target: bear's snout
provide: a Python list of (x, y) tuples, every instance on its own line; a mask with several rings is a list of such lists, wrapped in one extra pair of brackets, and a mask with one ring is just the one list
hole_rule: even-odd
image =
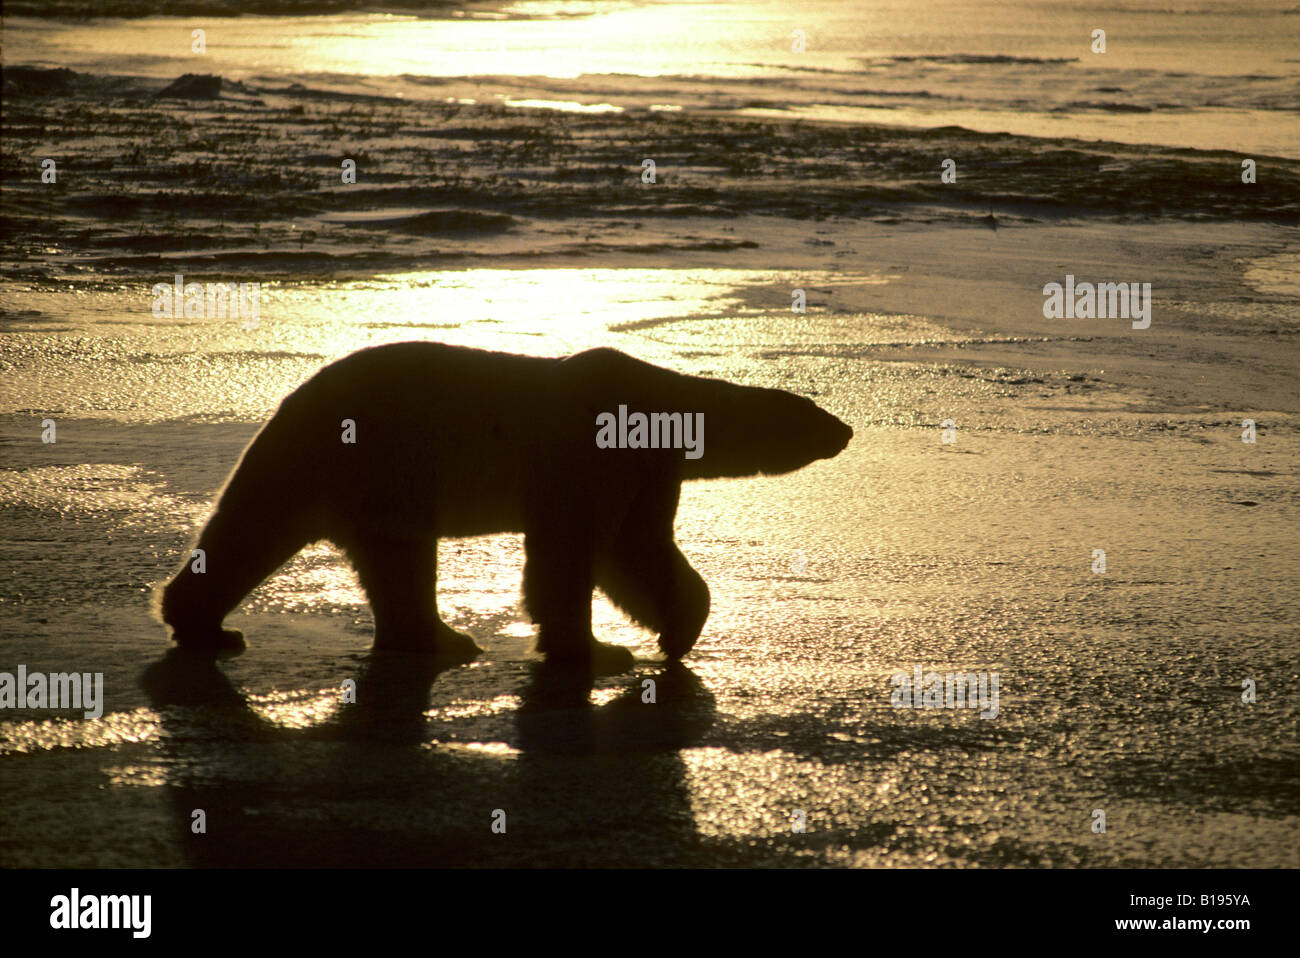
[(846, 447), (853, 437), (854, 433), (853, 428), (846, 423), (836, 420), (841, 433), (841, 437), (839, 441), (838, 451), (842, 451)]
[(819, 454), (819, 458), (831, 458), (837, 455), (848, 445), (854, 434), (853, 428), (833, 415), (818, 407), (818, 411), (823, 418), (822, 427), (819, 432), (823, 440), (822, 447)]

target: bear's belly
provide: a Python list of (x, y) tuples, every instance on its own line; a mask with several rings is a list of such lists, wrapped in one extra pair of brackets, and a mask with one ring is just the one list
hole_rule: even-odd
[(396, 536), (433, 534), (454, 537), (523, 531), (526, 484), (533, 470), (524, 451), (532, 445), (457, 424), (417, 423), (406, 421), (403, 428), (370, 428), (364, 436), (359, 422), (357, 447), (344, 452), (333, 447), (322, 461), (321, 481), (331, 488), (329, 509), (338, 524)]
[(455, 537), (524, 531), (524, 478), (519, 464), (515, 462), (454, 460), (439, 462), (436, 468), (434, 502), (436, 534), (440, 536)]

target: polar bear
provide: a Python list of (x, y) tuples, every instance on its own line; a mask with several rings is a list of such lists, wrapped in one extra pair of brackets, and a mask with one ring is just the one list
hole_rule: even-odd
[(784, 473), (838, 454), (853, 436), (851, 428), (807, 399), (787, 392), (677, 373), (603, 347), (560, 358), (539, 358), (425, 342), (405, 342), (364, 349), (327, 366), (287, 397), (245, 450), (196, 544), (203, 562), (189, 560), (162, 590), (159, 612), (178, 646), (213, 651), (242, 650), (243, 634), (222, 628), (223, 620), (247, 594), (304, 546), (325, 538), (345, 551), (373, 608), (375, 650), (417, 651), (466, 662), (480, 651), (472, 638), (454, 631), (438, 617), (435, 588), (436, 539), (522, 531), (526, 554), (523, 589), (526, 611), (538, 627), (537, 649), (549, 659), (606, 672), (621, 671), (634, 661), (628, 649), (596, 641), (591, 630), (591, 595), (597, 587), (639, 624), (658, 633), (659, 648), (671, 659), (690, 651), (710, 611), (709, 589), (675, 546), (673, 528), (682, 480)]

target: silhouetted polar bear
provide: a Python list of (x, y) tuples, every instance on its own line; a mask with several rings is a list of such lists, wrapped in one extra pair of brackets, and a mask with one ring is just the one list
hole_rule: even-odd
[[(637, 622), (659, 633), (659, 646), (670, 658), (682, 657), (695, 643), (709, 611), (709, 589), (674, 544), (673, 523), (683, 479), (786, 473), (840, 452), (852, 437), (852, 429), (802, 396), (673, 372), (603, 347), (564, 358), (538, 358), (412, 341), (364, 349), (328, 366), (287, 397), (246, 449), (195, 547), (204, 551), (205, 571), (195, 572), (189, 559), (162, 592), (161, 615), (180, 647), (242, 649), (242, 633), (221, 628), (223, 619), (248, 593), (305, 545), (326, 538), (345, 550), (367, 594), (375, 619), (374, 649), (417, 650), (465, 660), (480, 651), (471, 638), (453, 631), (438, 617), (435, 592), (436, 538), (522, 531), (525, 537), (524, 606), (539, 628), (538, 648), (545, 656), (608, 671), (632, 664), (627, 649), (597, 642), (591, 631), (591, 594), (597, 586)], [(636, 413), (681, 413), (680, 437), (674, 420), (655, 416), (651, 438)]]

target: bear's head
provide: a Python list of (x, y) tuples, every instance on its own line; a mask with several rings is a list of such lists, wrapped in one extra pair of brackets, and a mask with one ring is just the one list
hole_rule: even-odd
[(687, 479), (789, 473), (820, 459), (838, 456), (854, 435), (852, 428), (805, 397), (777, 389), (743, 386), (719, 380), (685, 377), (698, 381), (699, 394), (707, 400), (700, 402), (704, 428), (703, 454), (697, 459), (684, 459), (682, 476)]
[(631, 413), (671, 413), (690, 430), (691, 455), (681, 452), (679, 476), (684, 479), (729, 477), (788, 473), (819, 459), (835, 457), (853, 437), (853, 429), (806, 398), (778, 389), (744, 386), (717, 379), (687, 375), (646, 363), (613, 349), (603, 348), (582, 352), (558, 362), (556, 388), (564, 390), (582, 411), (579, 417), (588, 436), (595, 413), (607, 413), (612, 436), (614, 412), (622, 405)]

